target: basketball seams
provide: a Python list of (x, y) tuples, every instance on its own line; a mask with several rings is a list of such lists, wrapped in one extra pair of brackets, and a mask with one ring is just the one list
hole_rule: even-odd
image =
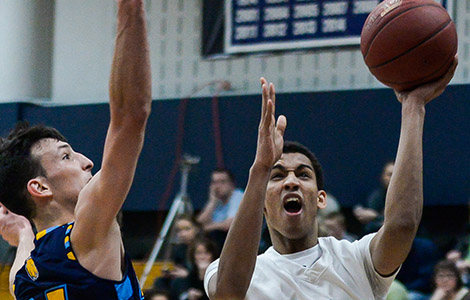
[(389, 63), (411, 52), (420, 46), (427, 42), (434, 37), (451, 25), (452, 21), (451, 18), (450, 20), (435, 32), (434, 32), (413, 47), (389, 60), (377, 65), (368, 67), (370, 70), (378, 68), (384, 66)]
[(453, 60), (458, 47), (456, 43), (451, 53), (447, 58), (442, 66), (433, 73), (418, 80), (403, 82), (381, 80), (382, 83), (390, 85), (402, 85), (404, 84), (412, 86), (425, 82), (435, 76), (435, 74), (440, 73), (445, 67), (449, 68)]
[[(385, 5), (378, 5), (369, 15), (361, 33), (361, 50), (365, 62), (370, 72), (382, 83), (397, 90), (408, 90), (422, 84), (436, 80), (448, 70), (453, 60), (458, 47), (458, 39), (455, 24), (446, 9), (433, 0), (387, 0)], [(402, 3), (396, 8), (395, 3)]]
[[(398, 13), (394, 15), (377, 29), (375, 33), (369, 41), (367, 45), (365, 54), (363, 54), (364, 60), (367, 60), (367, 57), (369, 53), (371, 46), (375, 40), (376, 38), (383, 29), (389, 25), (390, 25), (391, 21), (402, 15), (407, 12), (411, 11), (415, 9), (428, 6), (435, 7), (442, 10), (448, 12), (439, 5), (435, 4), (427, 3), (428, 4), (423, 4), (407, 8)], [(409, 5), (415, 4), (413, 3), (406, 3)], [(384, 19), (379, 19), (382, 20)]]

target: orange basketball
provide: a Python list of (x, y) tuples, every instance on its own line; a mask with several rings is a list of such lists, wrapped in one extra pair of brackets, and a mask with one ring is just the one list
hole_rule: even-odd
[(455, 25), (448, 13), (441, 5), (433, 0), (385, 0), (378, 5), (369, 15), (363, 27), (361, 35), (361, 50), (364, 60), (370, 71), (377, 79), (386, 85), (400, 91), (412, 89), (421, 84), (433, 81), (443, 76), (452, 64), (458, 46), (457, 35)]

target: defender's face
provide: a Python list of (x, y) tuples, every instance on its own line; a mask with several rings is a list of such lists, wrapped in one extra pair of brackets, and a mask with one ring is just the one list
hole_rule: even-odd
[(49, 138), (41, 140), (33, 146), (32, 154), (38, 157), (42, 166), (46, 172), (47, 181), (55, 198), (60, 199), (71, 200), (76, 203), (79, 193), (92, 177), (91, 171), (93, 167), (93, 162), (83, 155), (73, 151), (69, 144), (64, 142)]
[(326, 193), (323, 191), (318, 191), (315, 174), (312, 164), (306, 156), (300, 153), (284, 153), (279, 160), (273, 166), (267, 188), (265, 203), (265, 215), (270, 231), (289, 239), (299, 239), (307, 236), (316, 234), (316, 216), (318, 208), (322, 208), (326, 206)]

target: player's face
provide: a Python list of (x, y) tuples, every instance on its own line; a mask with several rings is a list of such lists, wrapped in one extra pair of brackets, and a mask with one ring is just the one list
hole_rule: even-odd
[(265, 213), (266, 219), (272, 233), (279, 234), (283, 237), (289, 239), (299, 239), (307, 237), (316, 237), (316, 214), (318, 208), (323, 208), (326, 204), (326, 193), (323, 191), (318, 191), (315, 174), (312, 164), (306, 156), (300, 153), (284, 153), (279, 160), (273, 166), (267, 188), (265, 203)]
[(33, 148), (32, 154), (38, 156), (41, 164), (46, 172), (47, 181), (53, 194), (55, 199), (63, 199), (75, 204), (78, 198), (79, 193), (92, 177), (91, 171), (93, 166), (93, 162), (83, 155), (74, 151), (68, 143), (49, 138), (40, 140)]

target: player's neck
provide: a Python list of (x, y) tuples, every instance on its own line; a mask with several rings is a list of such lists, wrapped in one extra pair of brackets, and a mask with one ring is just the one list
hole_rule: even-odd
[(318, 244), (318, 239), (316, 235), (308, 235), (304, 237), (297, 239), (290, 239), (281, 235), (275, 235), (275, 237), (271, 236), (274, 249), (281, 254), (290, 254), (299, 252), (313, 247)]
[(61, 209), (53, 207), (45, 207), (38, 210), (37, 216), (32, 219), (38, 232), (55, 226), (58, 226), (74, 221), (74, 213), (70, 211), (65, 209)]

